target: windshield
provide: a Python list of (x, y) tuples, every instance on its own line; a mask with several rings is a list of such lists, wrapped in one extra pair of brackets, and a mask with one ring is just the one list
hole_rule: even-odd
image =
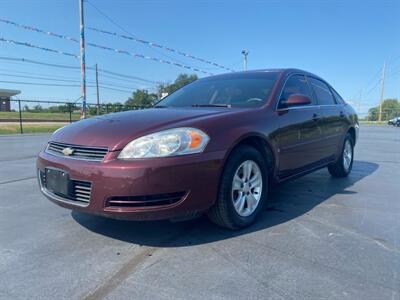
[(210, 106), (233, 107), (258, 107), (265, 103), (270, 93), (277, 78), (277, 72), (261, 72), (259, 73), (242, 73), (223, 76), (218, 76), (201, 79), (187, 85), (168, 96), (158, 103), (157, 106), (170, 106), (174, 107), (193, 106)]

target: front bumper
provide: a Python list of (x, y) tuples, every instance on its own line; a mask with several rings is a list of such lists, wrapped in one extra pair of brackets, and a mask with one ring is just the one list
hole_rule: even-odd
[[(37, 161), (38, 174), (48, 168), (58, 169), (67, 172), (72, 180), (91, 182), (91, 190), (89, 203), (82, 203), (58, 196), (47, 190), (38, 175), (41, 190), (46, 197), (60, 206), (71, 209), (118, 219), (139, 220), (153, 220), (177, 218), (184, 218), (207, 210), (215, 202), (221, 170), (225, 153), (222, 151), (174, 157), (128, 161), (124, 161), (116, 159), (118, 153), (112, 153), (102, 162), (80, 160), (61, 157), (42, 151), (39, 155)], [(166, 204), (162, 202), (153, 201), (156, 195), (178, 195), (182, 195), (178, 201)], [(132, 199), (140, 199), (144, 202), (153, 199), (151, 203), (139, 206), (126, 205)], [(124, 200), (116, 206), (110, 205), (110, 199)]]

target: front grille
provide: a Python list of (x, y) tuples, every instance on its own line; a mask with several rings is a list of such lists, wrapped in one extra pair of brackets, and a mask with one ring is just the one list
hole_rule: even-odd
[(69, 195), (63, 195), (51, 192), (52, 191), (47, 190), (46, 183), (46, 173), (42, 171), (38, 171), (40, 172), (40, 177), (41, 187), (47, 191), (49, 193), (55, 194), (55, 195), (64, 199), (65, 200), (82, 204), (89, 204), (91, 195), (91, 182), (76, 180), (70, 180), (70, 187)]
[(89, 203), (90, 199), (91, 191), (91, 183), (89, 182), (82, 181), (72, 180), (73, 191), (72, 195), (75, 200), (83, 202)]
[(153, 195), (141, 196), (117, 196), (109, 198), (106, 203), (106, 207), (141, 207), (158, 206), (169, 205), (177, 202), (181, 200), (186, 194), (186, 192), (176, 192), (174, 193), (169, 193)]
[[(55, 142), (49, 142), (48, 147), (47, 145), (46, 152), (54, 155), (71, 158), (89, 160), (98, 161), (102, 161), (108, 152), (108, 148), (104, 148), (90, 147), (66, 144)], [(63, 150), (67, 148), (71, 150), (69, 155), (64, 155)]]
[(42, 171), (39, 171), (40, 176), (40, 180), (41, 186), (45, 188), (46, 186), (46, 173)]

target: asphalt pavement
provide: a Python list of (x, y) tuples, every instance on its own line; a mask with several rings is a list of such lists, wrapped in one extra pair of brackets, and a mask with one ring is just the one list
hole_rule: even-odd
[(49, 135), (0, 136), (0, 299), (230, 299), (400, 299), (400, 128), (385, 126), (362, 126), (351, 176), (342, 179), (332, 178), (325, 169), (279, 186), (270, 194), (268, 206), (256, 224), (245, 230), (234, 232), (216, 227), (205, 218), (180, 223), (160, 222), (135, 222), (119, 221), (72, 212), (49, 202), (39, 191), (35, 173), (35, 155), (46, 143)]

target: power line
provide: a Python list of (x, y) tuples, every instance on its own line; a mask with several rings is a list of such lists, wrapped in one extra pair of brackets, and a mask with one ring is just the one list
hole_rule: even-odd
[(0, 68), (0, 71), (7, 72), (9, 72), (21, 74), (35, 75), (40, 76), (52, 76), (50, 77), (54, 78), (69, 79), (74, 80), (76, 79), (71, 77), (65, 76), (56, 75), (50, 74), (46, 74), (31, 72), (21, 71), (13, 69), (8, 69)]
[[(49, 78), (45, 78), (55, 81), (62, 81), (69, 82), (67, 81), (76, 82), (81, 82), (75, 78), (77, 77), (60, 76), (60, 75), (47, 74), (31, 72), (20, 71), (13, 69), (8, 69), (0, 68), (0, 72), (8, 72), (6, 73), (0, 73), (1, 75), (11, 77), (18, 77), (25, 78), (42, 79), (39, 77), (51, 77)], [(105, 78), (109, 78), (126, 83), (133, 82), (131, 83), (138, 84), (138, 80), (128, 79), (110, 75), (102, 74), (101, 76)], [(33, 77), (29, 76), (20, 77), (23, 75), (17, 75), (13, 73), (22, 74), (34, 75)], [(118, 83), (110, 82), (107, 84), (120, 84)], [(64, 80), (56, 80), (58, 79), (66, 79)]]
[[(90, 1), (86, 0), (87, 3), (93, 7), (96, 11), (110, 22), (115, 26), (124, 32), (128, 34), (132, 37), (137, 38), (137, 37), (120, 25), (111, 18), (101, 10), (92, 3)], [(172, 60), (174, 60), (173, 58), (152, 47), (148, 45), (145, 46), (147, 46), (152, 50), (157, 53)], [(183, 63), (183, 62), (177, 59), (174, 59), (177, 61), (181, 63)]]
[[(364, 97), (368, 96), (378, 87), (381, 82), (381, 77), (380, 77), (382, 70), (382, 68), (379, 68), (375, 74), (366, 86), (367, 87), (374, 83), (372, 87), (364, 94)], [(398, 75), (399, 70), (395, 70), (397, 71), (394, 71), (389, 74), (388, 75), (386, 79), (392, 78), (394, 76)], [(400, 58), (400, 56), (393, 58), (390, 60), (388, 61), (392, 62)]]
[[(56, 87), (80, 87), (80, 85), (74, 84), (65, 84), (45, 83), (29, 82), (21, 81), (0, 81), (2, 83), (18, 84), (27, 85), (45, 86)], [(100, 87), (104, 89), (122, 92), (126, 93), (130, 93), (133, 91), (129, 90), (125, 90), (113, 88), (107, 86), (101, 85), (99, 85)], [(95, 85), (88, 85), (88, 87), (95, 87)]]
[(144, 55), (138, 53), (130, 52), (126, 50), (114, 48), (109, 47), (88, 42), (87, 45), (104, 50), (107, 50), (115, 53), (122, 54), (123, 54), (137, 58), (139, 58), (153, 61), (165, 64), (172, 65), (183, 68), (191, 70), (209, 75), (213, 75), (214, 74), (207, 71), (193, 67), (179, 63), (167, 60), (157, 58)]
[[(130, 75), (118, 73), (113, 71), (108, 70), (100, 68), (98, 70), (99, 72), (108, 74), (119, 77), (124, 78), (128, 78), (136, 80), (144, 81), (145, 82), (158, 84), (162, 84), (164, 83), (160, 81), (156, 81), (145, 79), (138, 77)], [(89, 67), (89, 69), (93, 70), (94, 68)]]
[(137, 84), (141, 81), (137, 79), (132, 79), (124, 77), (120, 77), (106, 74), (103, 70), (101, 73), (100, 69), (98, 70), (101, 74), (102, 72), (101, 77), (103, 78), (107, 78), (111, 79), (126, 82), (124, 83), (131, 82)]
[(49, 80), (63, 82), (80, 82), (79, 80), (69, 79), (62, 79), (45, 77), (37, 76), (21, 75), (17, 75), (2, 73), (0, 73), (0, 76), (14, 77), (21, 78), (35, 79), (44, 80)]
[(364, 97), (368, 96), (370, 93), (378, 87), (380, 82), (382, 81), (379, 79), (372, 88), (371, 88), (365, 93)]
[[(19, 58), (11, 57), (0, 56), (0, 60), (13, 61), (42, 65), (50, 67), (69, 69), (77, 70), (81, 69), (77, 66), (65, 65), (58, 64), (48, 63), (41, 61), (23, 58)], [(139, 77), (115, 72), (105, 69), (99, 69), (99, 73), (100, 72), (112, 75), (123, 78), (128, 78), (132, 79), (149, 83), (158, 84), (162, 84), (163, 82), (146, 79)], [(94, 71), (94, 68), (90, 67), (87, 68)]]
[(42, 65), (46, 66), (62, 68), (67, 69), (78, 69), (80, 68), (76, 66), (66, 65), (55, 64), (42, 62), (34, 60), (22, 58), (17, 58), (0, 56), (0, 60), (15, 61), (24, 62), (34, 64)]
[[(59, 79), (51, 77), (39, 76), (18, 75), (13, 74), (1, 73), (0, 71), (0, 76), (13, 77), (20, 78), (24, 78), (42, 80), (47, 80), (63, 82), (72, 82), (79, 83), (80, 81), (81, 80), (73, 79)], [(103, 85), (112, 86), (110, 87), (124, 88), (129, 89), (133, 87), (121, 85), (117, 84), (119, 83), (109, 82), (102, 82)], [(96, 82), (94, 81), (89, 80), (88, 83), (90, 83), (94, 84)]]

